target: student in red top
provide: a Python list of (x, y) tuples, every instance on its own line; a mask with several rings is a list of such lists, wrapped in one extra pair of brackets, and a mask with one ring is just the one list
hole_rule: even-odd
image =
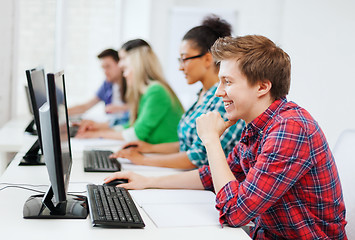
[[(193, 171), (163, 177), (146, 177), (130, 172), (121, 172), (113, 174), (104, 180), (108, 182), (116, 178), (127, 178), (130, 182), (120, 185), (130, 189), (155, 188), (175, 188), (208, 189), (216, 192), (216, 207), (220, 212), (220, 222), (238, 227), (253, 221), (255, 225), (250, 232), (252, 239), (347, 239), (345, 231), (345, 209), (340, 181), (334, 159), (324, 135), (318, 124), (306, 110), (286, 99), (290, 85), (290, 57), (266, 37), (254, 35), (234, 38), (228, 37), (218, 39), (211, 49), (214, 59), (220, 62), (220, 83), (215, 95), (223, 99), (229, 121), (225, 122), (217, 112), (210, 112), (197, 119), (197, 132), (207, 150), (209, 165)], [(247, 124), (238, 143), (226, 159), (219, 141), (219, 136), (239, 119), (243, 119)]]

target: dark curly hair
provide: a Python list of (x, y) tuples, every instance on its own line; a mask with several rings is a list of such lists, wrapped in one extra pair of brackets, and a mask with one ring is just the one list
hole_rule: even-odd
[(194, 48), (200, 50), (201, 54), (207, 53), (216, 40), (221, 37), (230, 36), (232, 27), (228, 22), (213, 14), (205, 17), (200, 26), (195, 27), (190, 30), (184, 35), (183, 40), (191, 40)]

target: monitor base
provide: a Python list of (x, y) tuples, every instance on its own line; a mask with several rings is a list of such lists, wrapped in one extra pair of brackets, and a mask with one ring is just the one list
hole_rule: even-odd
[(88, 212), (88, 208), (87, 199), (85, 196), (68, 194), (66, 201), (57, 205), (56, 207), (52, 206), (48, 206), (42, 201), (45, 196), (44, 193), (40, 195), (34, 195), (28, 198), (23, 208), (23, 217), (26, 219), (86, 219)]
[(44, 158), (39, 154), (26, 154), (21, 161), (20, 160), (19, 166), (30, 166), (45, 165)]

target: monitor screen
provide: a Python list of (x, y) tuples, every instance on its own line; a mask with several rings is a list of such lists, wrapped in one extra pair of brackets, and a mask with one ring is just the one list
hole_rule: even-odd
[(47, 101), (46, 93), (45, 76), (44, 69), (42, 68), (35, 68), (37, 69), (28, 70), (27, 69), (26, 74), (30, 99), (31, 104), (32, 112), (33, 113), (37, 131), (38, 139), (40, 146), (43, 146), (41, 145), (40, 122), (38, 109)]

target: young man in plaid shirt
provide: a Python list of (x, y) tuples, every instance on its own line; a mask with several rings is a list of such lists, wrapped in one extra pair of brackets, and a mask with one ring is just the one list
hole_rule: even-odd
[[(121, 186), (132, 189), (149, 188), (177, 188), (208, 189), (216, 192), (216, 206), (220, 213), (220, 222), (235, 226), (242, 226), (252, 221), (256, 224), (251, 231), (251, 236), (256, 239), (347, 239), (345, 232), (345, 209), (340, 182), (334, 159), (324, 135), (317, 123), (306, 110), (294, 103), (286, 100), (290, 84), (290, 58), (285, 52), (264, 36), (246, 36), (234, 38), (230, 37), (218, 39), (211, 49), (214, 59), (220, 62), (220, 84), (215, 95), (223, 99), (229, 121), (225, 122), (216, 111), (206, 114), (197, 119), (197, 132), (207, 150), (209, 165), (196, 170), (175, 175), (154, 178), (141, 176), (130, 172), (115, 173), (107, 178), (107, 182), (115, 178), (128, 178), (130, 182)], [(247, 123), (240, 140), (226, 160), (218, 137), (239, 119), (243, 119)]]

